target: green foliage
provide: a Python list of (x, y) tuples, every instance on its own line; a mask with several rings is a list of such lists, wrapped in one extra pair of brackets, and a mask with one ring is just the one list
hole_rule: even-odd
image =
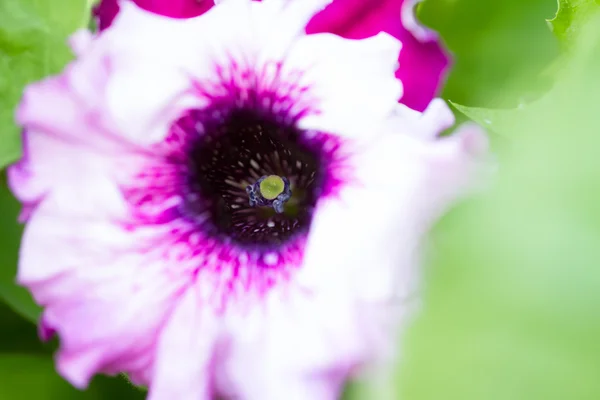
[(85, 0), (59, 0), (47, 1), (25, 0), (0, 0), (0, 7), (0, 168), (16, 160), (20, 155), (20, 139), (19, 130), (14, 121), (14, 109), (22, 94), (24, 86), (29, 83), (60, 71), (72, 56), (66, 44), (67, 37), (75, 30), (88, 25), (90, 4)]
[(547, 82), (538, 75), (558, 54), (557, 42), (548, 29), (545, 19), (553, 15), (557, 5), (551, 0), (511, 0), (493, 1), (471, 0), (426, 0), (419, 9), (419, 18), (426, 24), (439, 32), (454, 56), (454, 65), (443, 94), (444, 98), (462, 104), (484, 107), (515, 106), (521, 99), (507, 98), (497, 90), (510, 85), (518, 87), (526, 83), (528, 88), (532, 93), (519, 93), (519, 97), (529, 97), (546, 88)]
[(8, 190), (4, 176), (0, 176), (0, 214), (0, 297), (18, 312), (26, 318), (35, 322), (38, 318), (41, 309), (35, 304), (26, 289), (16, 285), (15, 280), (17, 265), (19, 246), (22, 231), (22, 227), (17, 220), (17, 216), (19, 212), (20, 206)]
[(56, 399), (67, 400), (85, 399), (90, 400), (115, 399), (140, 400), (144, 398), (144, 393), (131, 386), (122, 378), (99, 378), (94, 381), (88, 390), (81, 392), (71, 386), (56, 373), (52, 359), (49, 355), (16, 353), (0, 354), (0, 376), (2, 376), (2, 384), (0, 384), (0, 398), (8, 400), (21, 399), (52, 400)]
[(7, 306), (0, 304), (0, 399), (7, 400), (26, 399), (49, 400), (59, 399), (63, 400), (88, 399), (92, 400), (109, 399), (120, 399), (135, 400), (144, 398), (144, 393), (130, 384), (123, 377), (98, 377), (94, 379), (87, 390), (83, 391), (76, 390), (59, 376), (56, 371), (51, 354), (56, 347), (56, 343), (42, 344), (37, 337), (36, 327), (32, 324), (11, 311)]
[(454, 103), (451, 102), (452, 106), (469, 118), (483, 127), (494, 132), (510, 135), (515, 125), (519, 115), (523, 114), (525, 112), (524, 108), (508, 109), (495, 109), (475, 107), (470, 107)]
[(573, 42), (582, 25), (586, 23), (589, 17), (600, 8), (600, 2), (596, 0), (558, 0), (558, 10), (556, 16), (549, 22), (553, 31), (558, 38), (566, 45)]
[(597, 105), (600, 101), (600, 15), (596, 14), (583, 26), (578, 26), (579, 35), (552, 89), (544, 98), (520, 111), (497, 112), (460, 107), (475, 119), (496, 118), (495, 130), (510, 137), (510, 145), (497, 149), (500, 167), (493, 189), (464, 204), (447, 217), (436, 231), (433, 241), (437, 249), (428, 274), (424, 311), (407, 335), (400, 385), (403, 398), (414, 400), (437, 399), (535, 400), (600, 399), (600, 349), (597, 345), (600, 329), (597, 311), (600, 307), (600, 246), (600, 173)]
[[(2, 377), (2, 383), (0, 386), (0, 398), (7, 399), (15, 399), (19, 398), (28, 399), (45, 399), (72, 398), (76, 394), (76, 390), (72, 388), (53, 371), (53, 363), (51, 358), (39, 355), (19, 354), (4, 354), (0, 356), (0, 374)], [(91, 396), (87, 398), (99, 398), (96, 396)]]

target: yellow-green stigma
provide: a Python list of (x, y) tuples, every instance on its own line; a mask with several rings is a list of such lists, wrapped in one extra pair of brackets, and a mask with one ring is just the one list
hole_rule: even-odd
[(260, 182), (260, 193), (265, 199), (270, 200), (276, 199), (285, 189), (285, 184), (282, 178), (276, 175), (270, 175)]
[(249, 205), (252, 207), (262, 207), (266, 206), (271, 207), (278, 213), (283, 213), (284, 209), (284, 204), (290, 199), (292, 195), (290, 183), (286, 177), (282, 177), (275, 175), (271, 175), (269, 176), (263, 176), (255, 183), (246, 187), (246, 192), (249, 198)]

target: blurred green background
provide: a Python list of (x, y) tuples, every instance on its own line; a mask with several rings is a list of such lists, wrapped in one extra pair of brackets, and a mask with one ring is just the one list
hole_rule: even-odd
[[(442, 97), (457, 104), (459, 119), (471, 118), (488, 128), (498, 168), (486, 189), (453, 209), (435, 228), (425, 275), (423, 310), (401, 339), (402, 353), (395, 372), (378, 380), (351, 384), (345, 395), (346, 399), (373, 398), (492, 400), (600, 399), (600, 237), (600, 112), (600, 18), (596, 0), (562, 0), (558, 20), (550, 23), (558, 8), (555, 0), (427, 0), (418, 7), (419, 19), (439, 32), (456, 59)], [(124, 378), (98, 377), (85, 393), (73, 389), (54, 372), (52, 355), (57, 343), (40, 344), (33, 321), (40, 312), (26, 292), (13, 284), (21, 228), (16, 221), (18, 207), (1, 178), (0, 185), (0, 294), (7, 303), (0, 303), (0, 399), (73, 399), (144, 398), (144, 393), (132, 387)], [(12, 127), (10, 109), (19, 96), (13, 80), (24, 83), (60, 69), (69, 57), (62, 44), (68, 31), (87, 25), (88, 2), (75, 0), (39, 1), (0, 0), (0, 124)], [(16, 159), (18, 146), (3, 131), (0, 164)], [(60, 48), (53, 57), (39, 61), (48, 49)]]

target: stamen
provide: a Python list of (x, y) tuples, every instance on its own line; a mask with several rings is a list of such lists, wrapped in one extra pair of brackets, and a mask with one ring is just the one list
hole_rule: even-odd
[(246, 187), (246, 191), (249, 198), (249, 204), (251, 207), (264, 206), (271, 206), (278, 213), (283, 213), (283, 206), (292, 196), (291, 188), (289, 180), (285, 177), (280, 177), (276, 175), (272, 175), (268, 176), (263, 176), (257, 180), (254, 184)]

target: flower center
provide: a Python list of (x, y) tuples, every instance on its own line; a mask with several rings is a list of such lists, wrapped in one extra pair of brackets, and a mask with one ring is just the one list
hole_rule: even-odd
[(213, 109), (192, 110), (179, 124), (187, 132), (194, 130), (194, 139), (187, 153), (189, 173), (187, 177), (185, 202), (186, 214), (194, 219), (202, 216), (202, 223), (208, 233), (242, 245), (264, 246), (279, 245), (308, 230), (313, 210), (321, 190), (323, 180), (322, 163), (318, 149), (307, 140), (304, 132), (297, 128), (293, 121), (284, 122), (280, 116), (244, 109), (233, 109), (225, 112)]

